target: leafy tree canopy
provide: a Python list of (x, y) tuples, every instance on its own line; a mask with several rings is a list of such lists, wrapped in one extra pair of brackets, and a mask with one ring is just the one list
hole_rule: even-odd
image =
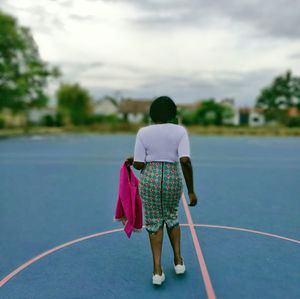
[(58, 109), (61, 114), (66, 118), (70, 120), (73, 124), (78, 125), (87, 123), (89, 117), (91, 113), (91, 98), (87, 90), (83, 88), (78, 84), (62, 84), (57, 91), (56, 95), (58, 100)]
[(5, 107), (12, 109), (14, 111), (21, 111), (31, 107), (42, 107), (46, 105), (48, 100), (45, 90), (49, 78), (59, 76), (60, 73), (57, 67), (50, 67), (40, 58), (37, 46), (31, 34), (29, 29), (19, 25), (15, 18), (0, 11), (0, 110)]
[(231, 109), (225, 105), (222, 104), (217, 102), (213, 99), (209, 99), (201, 102), (199, 107), (196, 112), (195, 118), (195, 122), (199, 124), (206, 125), (222, 125), (225, 118), (232, 117), (233, 115)]
[(276, 77), (270, 85), (262, 89), (256, 101), (256, 107), (262, 108), (266, 110), (270, 110), (285, 109), (291, 107), (298, 107), (300, 110), (300, 77), (293, 76), (291, 71), (288, 71), (284, 74), (280, 75)]

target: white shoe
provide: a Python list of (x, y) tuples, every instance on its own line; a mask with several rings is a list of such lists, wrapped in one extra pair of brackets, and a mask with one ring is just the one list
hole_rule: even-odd
[(163, 271), (162, 274), (163, 275), (155, 274), (152, 276), (152, 283), (155, 285), (160, 285), (164, 282), (165, 278), (165, 275)]
[(182, 266), (181, 264), (175, 265), (174, 263), (174, 269), (177, 275), (178, 274), (183, 274), (185, 271), (186, 270), (185, 265), (182, 257)]

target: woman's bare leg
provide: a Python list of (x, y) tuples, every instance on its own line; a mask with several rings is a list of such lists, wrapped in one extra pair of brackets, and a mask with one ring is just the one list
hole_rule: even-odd
[(161, 257), (163, 238), (163, 227), (160, 227), (156, 233), (154, 234), (150, 234), (149, 232), (149, 238), (151, 246), (153, 258), (153, 270), (154, 274), (158, 274), (161, 275), (162, 273), (161, 261)]
[(174, 256), (174, 263), (175, 265), (182, 264), (182, 259), (180, 249), (180, 242), (181, 234), (180, 227), (178, 224), (177, 226), (171, 229), (167, 228), (167, 230), (171, 245), (172, 245)]

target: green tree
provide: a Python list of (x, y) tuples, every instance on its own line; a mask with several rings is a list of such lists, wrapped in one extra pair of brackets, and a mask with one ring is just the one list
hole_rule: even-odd
[(10, 108), (13, 112), (26, 111), (32, 107), (42, 107), (46, 105), (48, 100), (45, 90), (50, 78), (57, 77), (60, 73), (58, 68), (54, 67), (49, 67), (40, 57), (38, 48), (31, 34), (29, 29), (19, 25), (16, 19), (0, 11), (0, 110), (4, 108)]
[(67, 121), (71, 121), (75, 125), (79, 125), (86, 124), (89, 120), (91, 113), (91, 98), (87, 90), (83, 88), (78, 84), (61, 84), (56, 94), (58, 101), (58, 110), (63, 116)]
[(281, 122), (286, 123), (288, 118), (287, 113), (287, 109), (291, 107), (296, 107), (300, 110), (300, 77), (293, 76), (291, 71), (287, 71), (286, 73), (278, 76), (274, 79), (270, 85), (262, 89), (258, 97), (257, 97), (255, 106), (263, 109), (267, 120), (277, 120)]
[(186, 108), (178, 108), (177, 111), (178, 118), (182, 121), (182, 124), (187, 125), (193, 125), (195, 122), (196, 112), (190, 109)]
[(209, 99), (201, 102), (199, 107), (196, 112), (195, 117), (195, 123), (203, 125), (215, 125), (219, 126), (223, 124), (223, 121), (224, 117), (228, 117), (228, 107), (216, 102), (214, 99)]

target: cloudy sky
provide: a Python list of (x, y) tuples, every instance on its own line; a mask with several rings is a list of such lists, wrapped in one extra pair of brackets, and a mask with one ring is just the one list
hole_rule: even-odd
[(219, 100), (226, 97), (235, 98), (237, 106), (253, 105), (260, 89), (271, 82), (273, 77), (290, 69), (296, 74), (300, 74), (300, 1), (288, 0), (184, 0), (21, 0), (0, 0), (0, 7), (3, 11), (16, 16), (21, 24), (31, 28), (43, 59), (61, 67), (66, 82), (78, 82), (85, 86), (96, 99), (106, 94), (119, 97), (152, 98), (163, 94), (173, 97), (177, 103), (190, 102), (203, 98), (214, 97)]

